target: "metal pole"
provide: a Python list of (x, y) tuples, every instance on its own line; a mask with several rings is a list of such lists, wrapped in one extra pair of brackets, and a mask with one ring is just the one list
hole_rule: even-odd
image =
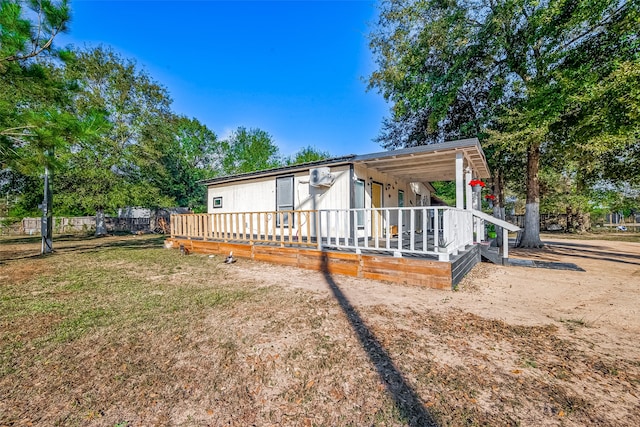
[(45, 166), (44, 183), (44, 198), (42, 206), (43, 215), (42, 213), (41, 231), (42, 241), (41, 250), (41, 254), (53, 253), (52, 236), (53, 217), (52, 214), (52, 195), (50, 187), (49, 176), (50, 174), (48, 166)]

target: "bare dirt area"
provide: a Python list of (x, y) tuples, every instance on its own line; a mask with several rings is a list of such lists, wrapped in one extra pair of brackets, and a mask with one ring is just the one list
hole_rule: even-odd
[(244, 260), (230, 265), (222, 264), (222, 257), (182, 256), (175, 250), (162, 249), (160, 239), (144, 235), (85, 240), (70, 239), (56, 242), (57, 254), (37, 258), (37, 241), (15, 240), (0, 242), (0, 425), (65, 425), (136, 426), (157, 425), (416, 426), (427, 425), (634, 426), (640, 418), (640, 243), (543, 237), (548, 246), (539, 250), (512, 250), (513, 257), (543, 261), (573, 263), (585, 271), (477, 265), (456, 291), (447, 292), (319, 273)]

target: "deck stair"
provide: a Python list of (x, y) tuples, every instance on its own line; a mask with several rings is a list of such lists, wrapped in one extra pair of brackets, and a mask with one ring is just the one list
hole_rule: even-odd
[(479, 245), (480, 247), (480, 252), (482, 259), (500, 265), (508, 265), (508, 258), (503, 258), (498, 247), (491, 244), (495, 242), (494, 238), (488, 242), (485, 242)]
[(500, 249), (494, 241), (478, 243), (480, 247), (480, 253), (482, 258), (495, 264), (502, 265), (509, 265), (508, 256), (508, 232), (520, 232), (520, 227), (477, 210), (472, 210), (473, 216), (478, 219), (491, 223), (498, 227), (502, 228), (502, 234), (503, 238), (501, 247)]

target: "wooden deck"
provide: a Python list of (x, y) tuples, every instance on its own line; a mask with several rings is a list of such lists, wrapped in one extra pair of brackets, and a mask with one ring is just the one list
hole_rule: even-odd
[(232, 251), (235, 257), (267, 262), (318, 271), (325, 271), (331, 274), (337, 274), (445, 290), (451, 290), (474, 265), (480, 262), (480, 253), (477, 246), (472, 246), (447, 261), (439, 261), (431, 256), (412, 256), (395, 257), (387, 253), (357, 253), (351, 250), (334, 250), (327, 248), (320, 250), (310, 247), (283, 247), (275, 244), (208, 240), (176, 237), (166, 239), (176, 250), (182, 245), (192, 253), (227, 255)]

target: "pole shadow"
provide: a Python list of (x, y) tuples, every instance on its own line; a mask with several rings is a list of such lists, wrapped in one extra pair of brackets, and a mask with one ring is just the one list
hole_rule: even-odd
[(368, 327), (356, 309), (351, 304), (338, 285), (334, 280), (329, 270), (327, 254), (325, 252), (322, 257), (322, 273), (335, 298), (349, 321), (361, 345), (377, 372), (379, 377), (393, 400), (396, 408), (408, 426), (419, 427), (439, 426), (431, 415), (426, 409), (417, 393), (411, 386), (392, 360), (388, 353), (374, 334)]

